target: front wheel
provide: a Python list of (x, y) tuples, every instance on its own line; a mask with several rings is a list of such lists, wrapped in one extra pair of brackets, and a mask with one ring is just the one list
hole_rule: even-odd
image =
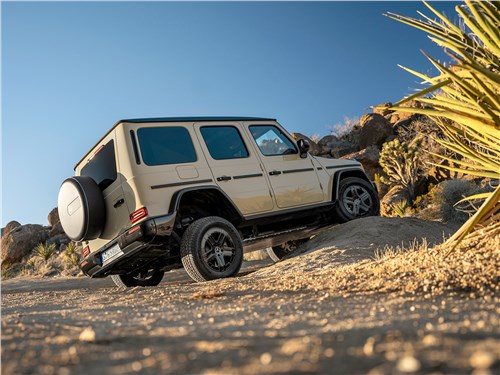
[(221, 278), (235, 276), (239, 272), (243, 259), (243, 248), (241, 239), (239, 234), (235, 227), (228, 221), (219, 217), (212, 216), (197, 220), (188, 227), (183, 236), (181, 244), (181, 258), (183, 266), (190, 277), (194, 280), (199, 282)]
[(341, 222), (346, 222), (358, 218), (369, 216), (375, 216), (379, 215), (380, 205), (378, 195), (372, 185), (360, 178), (356, 177), (349, 177), (340, 181), (338, 198), (335, 210), (337, 219)]
[(151, 286), (157, 286), (162, 280), (164, 275), (163, 271), (153, 269), (142, 271), (133, 274), (119, 275), (111, 275), (111, 278), (117, 287), (127, 287), (144, 286), (142, 287)]

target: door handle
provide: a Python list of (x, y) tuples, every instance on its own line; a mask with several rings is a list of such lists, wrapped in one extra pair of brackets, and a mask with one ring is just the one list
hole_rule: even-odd
[(275, 175), (279, 175), (283, 172), (275, 170), (270, 172), (269, 171), (269, 175), (273, 176)]
[(125, 202), (123, 198), (120, 199), (114, 203), (113, 207), (116, 208), (120, 207), (124, 202)]
[(217, 177), (217, 181), (228, 181), (232, 179), (230, 176), (220, 176), (222, 177)]

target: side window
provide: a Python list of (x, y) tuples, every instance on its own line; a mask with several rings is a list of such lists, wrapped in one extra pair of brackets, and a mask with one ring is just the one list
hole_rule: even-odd
[(142, 158), (145, 164), (149, 166), (194, 162), (198, 159), (189, 133), (185, 127), (155, 127), (153, 128), (142, 128), (137, 131)]
[(100, 148), (99, 148), (86, 165), (81, 169), (80, 175), (91, 177), (98, 185), (102, 192), (117, 179), (117, 172), (116, 165), (114, 141), (112, 140)]
[(236, 128), (231, 126), (212, 126), (208, 127), (201, 127), (200, 131), (206, 144), (210, 154), (213, 159), (218, 160), (245, 158), (249, 156), (248, 151), (242, 139), (240, 134)]
[(280, 129), (272, 125), (251, 125), (249, 129), (260, 150), (264, 156), (270, 156), (283, 155), (290, 154), (294, 154), (298, 153), (296, 146), (285, 136)]

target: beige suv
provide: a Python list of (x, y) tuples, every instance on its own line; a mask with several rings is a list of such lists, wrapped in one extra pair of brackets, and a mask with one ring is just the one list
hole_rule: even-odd
[(183, 267), (194, 280), (201, 281), (234, 276), (240, 269), (244, 252), (268, 248), (273, 259), (278, 261), (299, 241), (308, 238), (319, 227), (379, 213), (379, 202), (376, 190), (357, 161), (321, 158), (308, 155), (309, 145), (303, 139), (296, 142), (274, 118), (204, 117), (200, 118), (155, 118), (122, 120), (116, 123), (76, 165), (75, 176), (64, 180), (59, 191), (58, 205), (62, 226), (71, 239), (82, 243), (83, 259), (80, 266), (84, 273), (92, 277), (110, 276), (118, 286), (150, 286), (159, 284), (166, 270)]

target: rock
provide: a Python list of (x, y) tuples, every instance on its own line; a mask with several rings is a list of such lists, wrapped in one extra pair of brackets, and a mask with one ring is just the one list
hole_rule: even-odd
[(82, 342), (89, 342), (89, 343), (97, 341), (96, 340), (96, 334), (95, 330), (91, 327), (88, 327), (83, 330), (82, 331), (79, 336), (79, 340)]
[(394, 112), (394, 111), (387, 108), (392, 107), (393, 104), (391, 102), (387, 102), (382, 104), (381, 104), (373, 108), (373, 113), (378, 114), (382, 116), (386, 116)]
[(348, 154), (341, 157), (343, 159), (355, 159), (360, 162), (365, 170), (369, 176), (373, 181), (375, 173), (381, 174), (382, 170), (381, 166), (379, 164), (379, 160), (380, 150), (376, 145), (370, 146), (360, 151)]
[(58, 209), (57, 207), (53, 209), (52, 209), (48, 215), (48, 221), (49, 225), (53, 227), (54, 226), (61, 221), (60, 220), (58, 213)]
[(395, 186), (388, 191), (382, 199), (380, 203), (380, 210), (381, 216), (391, 216), (395, 213), (392, 207), (396, 202), (402, 201), (406, 201), (409, 205), (410, 201), (409, 194), (407, 190), (399, 186)]
[(58, 222), (50, 229), (49, 236), (52, 237), (60, 235), (65, 234), (64, 230), (61, 223), (59, 222)]
[(67, 246), (71, 241), (65, 234), (58, 234), (60, 235), (50, 236), (50, 238), (46, 240), (47, 245), (54, 244), (56, 247), (56, 249), (61, 250)]
[(353, 152), (353, 151), (357, 151), (352, 143), (346, 140), (341, 140), (337, 142), (336, 142), (330, 151), (330, 155), (334, 158), (339, 158), (343, 156)]
[(22, 225), (16, 228), (6, 235), (1, 238), (1, 260), (2, 264), (12, 264), (21, 261), (23, 257), (31, 253), (34, 247), (40, 243), (45, 242), (48, 238), (48, 232), (46, 228), (40, 225), (32, 224), (28, 224), (26, 225)]
[(292, 137), (296, 140), (303, 139), (307, 141), (309, 143), (310, 147), (309, 152), (310, 154), (315, 156), (319, 155), (321, 151), (321, 147), (320, 147), (313, 141), (308, 137), (300, 133), (291, 133)]
[(399, 359), (399, 360), (396, 367), (399, 372), (402, 373), (415, 373), (419, 371), (421, 367), (420, 363), (416, 358), (411, 355), (406, 355)]
[(338, 137), (337, 137), (333, 135), (328, 135), (324, 137), (318, 142), (318, 146), (330, 148), (332, 148), (335, 143), (339, 141)]
[(2, 236), (7, 235), (13, 230), (21, 226), (21, 225), (19, 222), (15, 221), (10, 221), (5, 227), (3, 230)]
[(381, 115), (376, 113), (374, 114), (367, 114), (362, 116), (360, 120), (361, 132), (360, 130), (359, 147), (362, 149), (372, 145), (376, 145), (379, 147), (381, 147), (387, 137), (392, 134), (392, 127), (388, 120)]
[(479, 369), (483, 370), (488, 369), (493, 366), (496, 361), (495, 356), (495, 355), (489, 352), (482, 350), (478, 350), (473, 353), (469, 359), (469, 362), (471, 366), (475, 369)]

